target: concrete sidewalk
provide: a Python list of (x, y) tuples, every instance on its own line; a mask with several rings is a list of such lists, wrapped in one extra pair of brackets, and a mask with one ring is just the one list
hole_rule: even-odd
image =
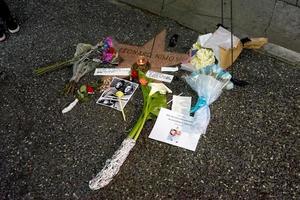
[[(180, 1), (154, 0), (150, 1), (144, 0), (119, 0), (119, 1), (151, 12), (163, 16), (168, 17), (187, 27), (202, 33), (213, 32), (216, 24), (221, 23), (230, 29), (231, 25), (231, 11), (232, 13), (232, 17), (233, 33), (241, 38), (248, 37), (267, 37), (271, 43), (274, 43), (300, 53), (300, 1), (296, 0), (255, 0), (249, 1), (237, 0), (233, 1), (229, 0), (214, 0), (216, 1), (206, 0)], [(222, 22), (222, 14), (224, 18)], [(232, 3), (232, 11), (231, 8), (231, 1)], [(223, 5), (223, 13), (222, 10), (222, 3)]]
[[(39, 77), (33, 75), (33, 69), (39, 66), (68, 58), (73, 55), (76, 43), (83, 42), (94, 44), (98, 39), (110, 35), (124, 43), (141, 45), (150, 39), (161, 29), (168, 28), (168, 39), (175, 33), (179, 35), (178, 45), (168, 51), (186, 52), (197, 38), (198, 33), (181, 26), (173, 21), (121, 5), (113, 4), (107, 1), (91, 0), (57, 1), (35, 0), (17, 1), (8, 0), (12, 10), (21, 21), (21, 32), (10, 36), (6, 42), (0, 44), (0, 91), (0, 142), (0, 199), (165, 199), (300, 199), (299, 177), (299, 100), (299, 68), (252, 51), (243, 51), (231, 70), (235, 77), (249, 81), (250, 85), (244, 88), (235, 88), (231, 91), (225, 91), (218, 100), (211, 105), (212, 118), (206, 134), (200, 139), (197, 150), (193, 152), (152, 140), (148, 136), (155, 122), (147, 122), (139, 140), (117, 176), (106, 188), (96, 191), (91, 191), (88, 186), (88, 181), (103, 168), (106, 160), (112, 156), (136, 121), (142, 109), (142, 92), (138, 91), (126, 107), (127, 123), (123, 123), (122, 116), (119, 112), (95, 104), (98, 94), (90, 102), (76, 106), (71, 112), (62, 116), (61, 111), (74, 98), (62, 96), (60, 92), (73, 73), (70, 68)], [(169, 86), (175, 95), (182, 92), (196, 100), (196, 95), (180, 77), (179, 72), (176, 79)], [(91, 74), (82, 79), (81, 83), (98, 79)]]

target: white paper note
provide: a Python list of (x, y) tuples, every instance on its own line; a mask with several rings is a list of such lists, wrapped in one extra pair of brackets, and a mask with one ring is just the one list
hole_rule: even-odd
[(153, 79), (169, 83), (171, 83), (174, 76), (173, 75), (165, 74), (149, 70), (148, 70), (146, 74), (147, 77)]
[(191, 97), (183, 96), (181, 96), (173, 95), (172, 107), (172, 111), (186, 115), (190, 116), (191, 102)]
[(178, 67), (161, 67), (161, 71), (164, 72), (174, 72), (178, 71)]
[(131, 69), (129, 68), (96, 68), (94, 74), (94, 75), (107, 76), (129, 76), (130, 74)]
[(196, 147), (197, 147), (198, 141), (201, 135), (192, 131), (195, 129), (192, 129), (193, 117), (185, 115), (163, 108), (161, 109), (155, 124), (149, 136), (149, 138), (153, 139), (173, 145), (184, 148), (190, 150), (195, 151)]

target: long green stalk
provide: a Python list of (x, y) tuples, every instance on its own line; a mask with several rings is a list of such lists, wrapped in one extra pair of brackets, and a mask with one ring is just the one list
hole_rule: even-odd
[(70, 59), (67, 60), (63, 61), (62, 61), (49, 65), (45, 67), (41, 67), (34, 70), (34, 74), (35, 73), (38, 75), (42, 75), (46, 73), (61, 69), (62, 69), (68, 66), (72, 65), (75, 60), (74, 58)]
[(79, 62), (86, 59), (90, 54), (96, 50), (97, 49), (93, 47), (92, 49), (87, 52), (83, 54), (80, 54), (70, 59), (69, 59), (51, 64), (44, 67), (41, 67), (34, 70), (34, 72), (38, 75), (42, 75), (46, 73), (62, 69), (73, 64), (78, 61)]
[(137, 131), (134, 137), (134, 140), (137, 140), (143, 128), (145, 123), (147, 120), (149, 113), (149, 109), (150, 101), (151, 97), (149, 95), (148, 97), (145, 108), (143, 113), (143, 117), (141, 123), (140, 121), (140, 126)]
[(144, 104), (142, 113), (139, 118), (132, 130), (130, 132), (128, 136), (133, 139), (136, 140), (137, 140), (143, 128), (145, 123), (147, 120), (149, 114), (150, 114), (149, 110), (149, 106), (151, 102), (151, 98), (152, 97), (148, 96), (146, 102)]
[(134, 138), (135, 142), (137, 140), (140, 134), (147, 119), (147, 115), (144, 115), (144, 116), (141, 122), (140, 126), (135, 135)]
[(143, 119), (144, 113), (142, 113), (139, 118), (135, 125), (130, 132), (128, 136), (133, 139), (134, 139), (134, 137), (136, 133), (140, 126), (141, 122)]

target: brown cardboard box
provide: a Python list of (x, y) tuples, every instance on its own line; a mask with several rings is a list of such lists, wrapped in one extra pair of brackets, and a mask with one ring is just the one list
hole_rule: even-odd
[(242, 43), (240, 41), (235, 49), (234, 47), (233, 50), (233, 61), (232, 58), (232, 49), (229, 49), (227, 50), (221, 47), (220, 48), (220, 66), (225, 69), (231, 66), (234, 61), (235, 61), (242, 51), (243, 47)]

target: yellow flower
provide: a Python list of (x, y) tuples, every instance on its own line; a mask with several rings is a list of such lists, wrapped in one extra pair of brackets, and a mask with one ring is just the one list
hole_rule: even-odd
[(198, 50), (202, 48), (200, 44), (200, 43), (197, 42), (193, 44), (192, 50)]
[(208, 49), (207, 49), (202, 48), (198, 50), (196, 54), (192, 57), (191, 61), (190, 61), (192, 65), (194, 65), (196, 69), (200, 69), (201, 68), (212, 64), (215, 63), (215, 59), (214, 54), (212, 50)]

